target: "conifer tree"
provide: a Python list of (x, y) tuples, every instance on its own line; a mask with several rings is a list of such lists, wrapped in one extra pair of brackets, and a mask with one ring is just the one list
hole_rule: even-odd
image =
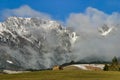
[(112, 65), (118, 65), (118, 61), (116, 56), (114, 56), (114, 58), (112, 60)]
[(108, 71), (109, 69), (109, 67), (106, 63), (103, 69), (104, 71)]

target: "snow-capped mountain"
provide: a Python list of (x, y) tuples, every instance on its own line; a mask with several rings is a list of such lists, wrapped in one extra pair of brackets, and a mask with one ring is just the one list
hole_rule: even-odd
[(114, 27), (108, 27), (107, 25), (103, 25), (105, 26), (101, 26), (103, 27), (99, 29), (99, 31), (102, 36), (106, 36), (112, 31)]
[(0, 23), (0, 68), (5, 69), (44, 69), (52, 67), (54, 65), (60, 65), (64, 63), (69, 62), (70, 60), (69, 58), (72, 56), (68, 55), (71, 53), (73, 45), (78, 37), (77, 37), (76, 33), (66, 29), (57, 22), (56, 21), (40, 19), (38, 18), (30, 18), (14, 17), (10, 17), (5, 21)]

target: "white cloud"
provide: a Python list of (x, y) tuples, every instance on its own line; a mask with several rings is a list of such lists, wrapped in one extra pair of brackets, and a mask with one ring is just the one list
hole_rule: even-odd
[(74, 13), (70, 14), (70, 16), (67, 21), (67, 26), (71, 26), (77, 28), (76, 30), (79, 30), (85, 32), (83, 31), (87, 32), (91, 32), (89, 33), (93, 32), (94, 29), (104, 23), (105, 23), (105, 21), (108, 15), (103, 12), (98, 10), (94, 8), (89, 7), (87, 8), (85, 13)]
[(33, 9), (27, 5), (24, 5), (20, 7), (15, 9), (5, 9), (2, 14), (4, 18), (6, 18), (10, 16), (14, 16), (23, 17), (39, 17), (45, 19), (50, 19), (51, 17), (51, 16), (45, 13), (40, 12)]
[[(120, 31), (119, 31), (120, 29), (120, 13), (114, 12), (111, 14), (107, 14), (102, 11), (98, 10), (94, 8), (88, 7), (84, 13), (71, 13), (66, 22), (68, 23), (66, 23), (68, 27), (74, 27), (76, 32), (77, 32), (78, 35), (79, 33), (79, 40), (76, 45), (75, 49), (73, 53), (75, 53), (76, 56), (77, 54), (77, 58), (75, 59), (79, 59), (90, 55), (96, 55), (103, 56), (109, 58), (110, 58), (114, 56), (120, 56), (119, 51), (120, 53), (120, 45), (117, 44), (120, 43)], [(114, 26), (116, 29), (113, 30), (110, 34), (105, 37), (100, 36), (98, 29), (98, 28), (102, 27), (103, 24), (107, 24), (109, 27)], [(119, 26), (117, 26), (118, 24)]]
[(118, 13), (114, 13), (110, 15), (98, 10), (94, 8), (88, 7), (85, 12), (86, 13), (71, 13), (68, 19), (67, 20), (67, 26), (71, 26), (74, 27), (78, 32), (82, 31), (80, 32), (90, 32), (90, 33), (95, 31), (96, 29), (104, 24), (108, 24), (109, 26), (112, 25), (116, 24), (120, 24), (120, 14)]

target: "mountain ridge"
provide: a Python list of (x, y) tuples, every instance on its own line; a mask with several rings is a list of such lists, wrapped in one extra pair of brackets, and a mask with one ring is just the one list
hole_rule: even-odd
[[(2, 51), (0, 54), (4, 55), (8, 55), (3, 57), (6, 59), (0, 61), (0, 67), (3, 66), (5, 66), (1, 68), (8, 68), (8, 67), (12, 69), (13, 68), (9, 65), (13, 65), (20, 66), (20, 69), (43, 69), (52, 67), (54, 65), (59, 65), (64, 63), (70, 61), (68, 53), (71, 51), (72, 47), (72, 46), (77, 38), (76, 33), (65, 29), (63, 26), (55, 21), (38, 19), (39, 18), (31, 18), (13, 17), (9, 17), (5, 22), (1, 22), (0, 25), (0, 51)], [(15, 63), (13, 59), (17, 60), (16, 61), (16, 63)], [(12, 62), (12, 64), (10, 63), (8, 62)], [(5, 64), (2, 63), (4, 62)], [(66, 56), (68, 57), (65, 57)], [(67, 60), (68, 58), (68, 61)], [(18, 63), (20, 64), (17, 64)]]

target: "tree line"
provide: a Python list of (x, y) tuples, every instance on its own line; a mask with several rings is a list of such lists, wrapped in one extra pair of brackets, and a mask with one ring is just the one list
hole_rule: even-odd
[(120, 71), (120, 64), (116, 56), (112, 59), (112, 63), (110, 64), (105, 64), (104, 69), (102, 70), (107, 71)]

